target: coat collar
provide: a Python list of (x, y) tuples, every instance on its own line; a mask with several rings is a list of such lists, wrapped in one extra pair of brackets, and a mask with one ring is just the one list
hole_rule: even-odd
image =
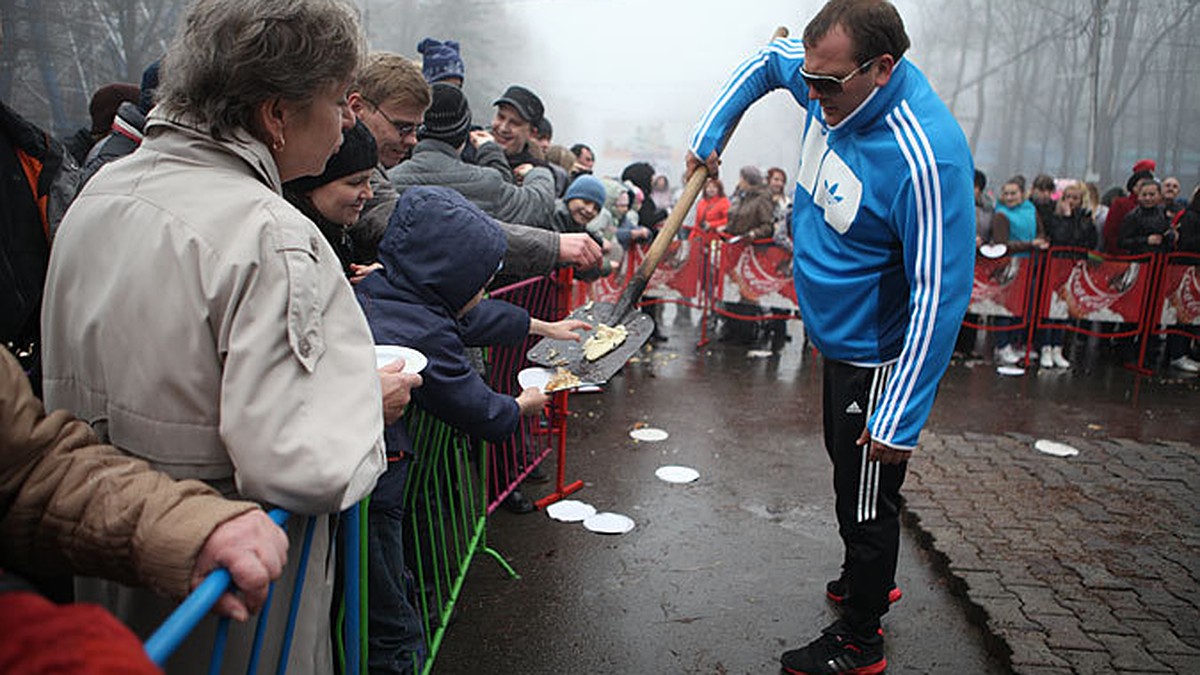
[(146, 139), (151, 145), (170, 150), (173, 154), (201, 156), (208, 155), (224, 156), (230, 164), (241, 163), (247, 166), (256, 178), (268, 186), (276, 193), (282, 193), (282, 184), (275, 161), (267, 146), (245, 130), (237, 129), (231, 138), (216, 140), (198, 119), (186, 114), (168, 116), (155, 107), (148, 116), (146, 123)]

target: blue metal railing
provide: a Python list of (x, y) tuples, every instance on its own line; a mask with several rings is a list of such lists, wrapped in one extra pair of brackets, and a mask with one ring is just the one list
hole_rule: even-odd
[[(232, 582), (229, 572), (224, 568), (212, 572), (174, 611), (143, 645), (148, 656), (160, 668), (197, 627), (223, 594), (229, 590)], [(361, 582), (362, 551), (358, 543), (361, 537), (362, 515), (366, 503), (361, 503), (343, 512), (345, 563), (343, 568), (345, 612), (344, 636), (347, 647), (344, 652), (344, 673), (357, 673), (361, 671), (363, 644)], [(316, 518), (310, 517), (306, 521), (303, 542), (297, 563), (297, 572), (289, 603), (288, 616), (276, 673), (280, 675), (286, 672), (288, 659), (297, 621), (306, 573), (316, 526)], [(255, 632), (246, 673), (252, 674), (257, 672), (275, 586), (272, 582), (265, 603), (257, 618)], [(208, 671), (213, 674), (221, 672), (230, 623), (228, 618), (221, 618), (218, 622)], [(277, 525), (284, 528), (291, 514), (284, 510), (275, 509), (268, 514)]]

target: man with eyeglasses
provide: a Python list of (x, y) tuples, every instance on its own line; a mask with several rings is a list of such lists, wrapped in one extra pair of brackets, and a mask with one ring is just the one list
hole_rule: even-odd
[[(374, 136), (378, 148), (379, 164), (371, 175), (372, 198), (368, 200), (358, 221), (348, 229), (354, 248), (354, 282), (377, 266), (378, 244), (385, 230), (398, 196), (387, 175), (388, 170), (408, 159), (417, 143), (424, 116), (432, 101), (431, 91), (418, 64), (400, 55), (386, 52), (373, 52), (360, 70), (347, 97), (351, 109)], [(597, 267), (602, 259), (602, 250), (585, 234), (564, 234), (522, 225), (500, 222), (507, 236), (506, 268), (515, 275), (528, 276), (551, 273), (556, 264), (573, 265), (582, 270)]]
[(791, 225), (794, 244), (794, 279), (807, 334), (824, 356), (823, 418), (826, 448), (834, 466), (835, 508), (845, 552), (841, 577), (827, 584), (827, 596), (845, 611), (809, 645), (782, 654), (783, 669), (790, 673), (878, 673), (886, 669), (880, 618), (900, 596), (895, 577), (899, 538), (899, 494), (908, 462), (933, 403), (938, 383), (947, 366), (971, 292), (974, 256), (973, 162), (962, 130), (917, 67), (903, 57), (910, 43), (898, 11), (885, 0), (830, 0), (807, 26), (802, 40), (778, 39), (739, 66), (699, 122), (690, 140), (688, 175), (703, 164), (713, 173), (729, 132), (748, 106), (773, 89), (787, 88), (806, 113)]

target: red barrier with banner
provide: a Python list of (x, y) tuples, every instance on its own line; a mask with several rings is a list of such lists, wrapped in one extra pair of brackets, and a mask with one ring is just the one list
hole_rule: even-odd
[(1057, 320), (1072, 319), (1120, 323), (1139, 323), (1152, 285), (1152, 261), (1149, 256), (1138, 259), (1104, 259), (1087, 257), (1081, 258), (1079, 252), (1054, 249), (1046, 259), (1048, 267), (1046, 271), (1041, 316)]
[[(701, 269), (704, 264), (702, 247), (690, 240), (676, 240), (672, 241), (651, 277), (645, 291), (646, 295), (662, 298), (693, 300), (698, 296)], [(636, 269), (642, 262), (645, 257), (646, 246), (632, 246), (626, 258), (631, 269)]]
[(1032, 278), (1031, 257), (1004, 257), (996, 259), (977, 257), (971, 299), (967, 312), (979, 316), (992, 316), (1024, 318), (1026, 314), (1028, 291)]
[(792, 274), (792, 252), (773, 243), (757, 243), (741, 241), (736, 243), (722, 242), (720, 251), (718, 299), (728, 302), (744, 302), (768, 307), (795, 311), (799, 309)]
[(1157, 317), (1159, 327), (1183, 326), (1200, 326), (1200, 256), (1192, 254), (1171, 254), (1163, 268), (1161, 291), (1161, 309)]
[[(694, 304), (699, 296), (701, 272), (706, 265), (703, 248), (698, 241), (676, 240), (671, 243), (644, 290), (645, 295), (672, 301)], [(587, 283), (576, 284), (572, 296), (575, 307), (590, 301), (616, 303), (634, 273), (645, 257), (645, 246), (637, 245), (627, 251), (619, 268), (612, 274)]]

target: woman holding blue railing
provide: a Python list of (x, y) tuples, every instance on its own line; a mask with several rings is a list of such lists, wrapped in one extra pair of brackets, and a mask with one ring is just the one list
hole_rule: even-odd
[[(340, 0), (199, 0), (191, 6), (163, 62), (158, 104), (148, 117), (144, 142), (132, 155), (101, 170), (74, 201), (57, 236), (49, 270), (43, 324), (47, 402), (95, 423), (113, 444), (178, 478), (200, 478), (224, 493), (287, 509), (298, 516), (287, 523), (292, 553), (272, 599), (262, 652), (263, 663), (272, 665), (282, 652), (295, 578), (303, 580), (287, 664), (288, 673), (333, 672), (330, 624), (335, 558), (330, 552), (337, 514), (367, 495), (384, 469), (382, 424), (399, 416), (415, 376), (376, 371), (372, 337), (335, 254), (314, 224), (280, 195), (282, 182), (321, 172), (354, 121), (345, 94), (366, 50), (356, 10)], [(142, 591), (88, 579), (76, 585), (82, 597), (106, 604), (142, 636), (161, 622), (173, 605)], [(171, 673), (205, 669), (215, 627), (206, 620), (166, 666)], [(235, 669), (248, 660), (254, 626), (238, 625), (228, 635), (225, 666)]]

